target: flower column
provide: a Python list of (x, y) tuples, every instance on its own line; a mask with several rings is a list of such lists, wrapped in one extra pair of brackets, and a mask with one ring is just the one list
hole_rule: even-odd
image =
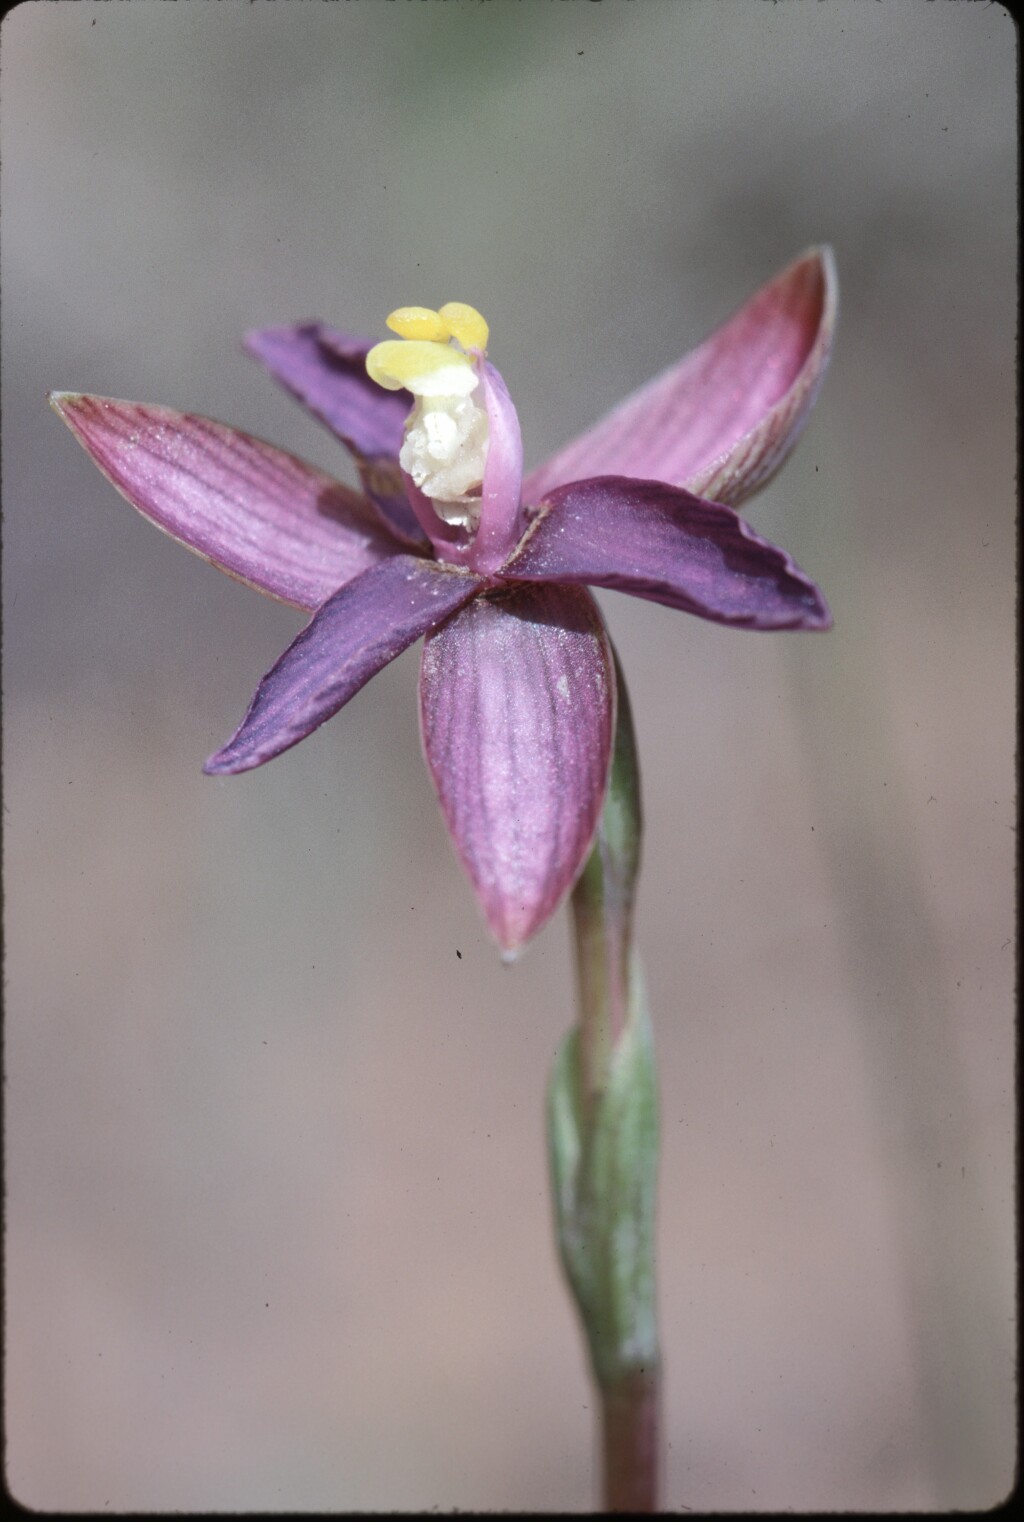
[(604, 1508), (614, 1512), (651, 1512), (657, 1510), (659, 1457), (659, 1358), (654, 1297), (654, 1226), (657, 1146), (657, 1110), (652, 1041), (639, 964), (632, 945), (633, 908), (640, 853), (641, 817), (638, 763), (628, 694), (617, 662), (618, 716), (609, 788), (594, 845), (572, 897), (578, 976), (578, 1023), (557, 1055), (549, 1092), (549, 1140), (557, 1233), (563, 1266), (582, 1321), (602, 1406)]

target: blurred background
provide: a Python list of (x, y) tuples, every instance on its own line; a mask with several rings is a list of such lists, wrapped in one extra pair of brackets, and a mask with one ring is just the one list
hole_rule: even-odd
[(593, 1508), (597, 1495), (594, 1399), (552, 1242), (541, 1094), (574, 997), (564, 911), (511, 969), (500, 965), (450, 848), (418, 749), (415, 651), (405, 654), (311, 740), (260, 772), (216, 783), (200, 772), (303, 617), (221, 576), (134, 517), (44, 403), (49, 388), (79, 389), (184, 407), (235, 423), (353, 481), (340, 447), (239, 351), (245, 328), (311, 317), (374, 335), (394, 305), (467, 300), (486, 313), (532, 465), (701, 338), (809, 243), (833, 243), (843, 291), (835, 361), (796, 457), (746, 513), (823, 585), (837, 620), (827, 637), (738, 633), (610, 593), (600, 597), (631, 684), (644, 769), (648, 832), (639, 924), (661, 1064), (660, 1243), (668, 1509), (977, 1509), (1004, 1497), (1014, 1475), (1013, 1028), (1016, 30), (999, 4), (514, 0), (82, 4), (21, 4), (2, 26), (7, 1484), (24, 1506), (47, 1510)]

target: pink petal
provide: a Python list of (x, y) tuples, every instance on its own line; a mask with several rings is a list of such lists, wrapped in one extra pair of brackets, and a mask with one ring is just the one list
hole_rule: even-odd
[(783, 551), (757, 536), (733, 509), (657, 482), (643, 482), (621, 477), (602, 477), (556, 489), (519, 552), (500, 570), (504, 580), (581, 582), (628, 592), (721, 623), (758, 630), (794, 628), (827, 629), (832, 620), (820, 591)]
[(370, 566), (402, 548), (372, 504), (328, 476), (264, 442), (209, 419), (164, 408), (74, 393), (53, 393), (51, 403), (113, 485), (141, 513), (179, 542), (235, 577), (279, 599), (309, 610)]
[(736, 505), (753, 493), (777, 470), (797, 440), (817, 394), (828, 361), (836, 316), (838, 289), (831, 250), (814, 248), (761, 289), (701, 346), (628, 398), (606, 417), (533, 472), (524, 483), (524, 499), (535, 504), (557, 487), (580, 477), (620, 475), (681, 485), (700, 496)]
[(425, 642), (420, 679), (421, 725), (425, 754), (448, 828), (493, 934), (506, 951), (514, 951), (539, 930), (556, 909), (581, 869), (593, 837), (606, 789), (614, 727), (615, 686), (611, 652), (596, 604), (580, 588), (525, 586), (510, 594), (479, 598), (431, 634)]
[(203, 768), (209, 774), (237, 773), (257, 767), (300, 741), (339, 710), (368, 680), (412, 643), (475, 595), (483, 583), (466, 573), (445, 570), (431, 562), (405, 555), (396, 555), (373, 566), (328, 599), (267, 675), (261, 680), (243, 722), (230, 741)]
[(407, 391), (389, 392), (371, 381), (365, 370), (365, 356), (377, 340), (339, 332), (316, 320), (303, 323), (252, 331), (245, 336), (245, 348), (264, 365), (271, 375), (343, 441), (356, 460), (364, 489), (385, 514), (389, 521), (415, 544), (425, 542), (406, 501), (397, 459), (413, 398)]

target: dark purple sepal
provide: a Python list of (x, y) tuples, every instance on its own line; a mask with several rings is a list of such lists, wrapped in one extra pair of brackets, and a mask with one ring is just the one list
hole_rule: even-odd
[(365, 357), (377, 340), (342, 333), (314, 320), (304, 323), (251, 331), (244, 338), (245, 349), (262, 363), (269, 373), (341, 439), (355, 459), (365, 492), (379, 505), (391, 523), (416, 545), (425, 544), (424, 536), (406, 501), (397, 460), (404, 434), (404, 422), (414, 402), (407, 390), (388, 391), (371, 381), (365, 370)]
[(116, 489), (156, 526), (229, 574), (281, 600), (306, 609), (315, 608), (341, 586), (373, 564), (406, 548), (370, 501), (293, 456), (251, 436), (207, 418), (167, 408), (74, 393), (52, 393), (51, 404)]
[(564, 486), (550, 493), (524, 542), (500, 572), (501, 578), (522, 581), (568, 581), (615, 589), (728, 625), (758, 630), (830, 628), (832, 620), (821, 593), (785, 552), (759, 537), (731, 508), (695, 497), (684, 489), (622, 477), (600, 477)]
[(518, 949), (546, 923), (576, 879), (590, 847), (606, 790), (614, 729), (615, 685), (612, 655), (600, 614), (591, 596), (581, 588), (534, 585), (481, 596), (428, 636), (424, 646), (420, 682), (421, 728), (425, 755), (448, 828), (493, 935), (507, 953)]
[(327, 600), (258, 686), (246, 716), (231, 740), (204, 764), (204, 771), (212, 775), (233, 774), (257, 767), (300, 741), (337, 712), (369, 679), (423, 634), (434, 628), (477, 593), (482, 583), (467, 573), (443, 570), (434, 563), (403, 554), (375, 565)]

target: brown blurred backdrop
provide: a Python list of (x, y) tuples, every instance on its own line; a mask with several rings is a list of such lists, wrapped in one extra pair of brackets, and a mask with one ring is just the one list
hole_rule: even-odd
[(640, 917), (663, 1087), (659, 1289), (666, 1363), (669, 1509), (976, 1508), (1005, 1495), (1015, 1467), (1012, 1128), (1015, 112), (1016, 30), (1001, 5), (643, 0), (359, 0), (169, 4), (21, 4), (2, 23), (7, 1482), (19, 1502), (40, 1509), (592, 1508), (594, 1403), (551, 1241), (541, 1093), (573, 1000), (564, 914), (511, 970), (499, 965), (447, 842), (417, 745), (415, 653), (405, 655), (311, 741), (256, 774), (215, 784), (199, 771), (302, 618), (222, 577), (134, 518), (44, 404), (48, 388), (75, 388), (175, 405), (221, 417), (348, 476), (339, 447), (238, 351), (246, 327), (314, 316), (372, 334), (395, 304), (466, 299), (484, 310), (533, 463), (687, 348), (809, 242), (835, 245), (843, 292), (836, 359), (798, 454), (748, 514), (823, 584), (837, 619), (830, 636), (746, 635), (610, 594), (601, 599), (632, 686), (650, 823)]

